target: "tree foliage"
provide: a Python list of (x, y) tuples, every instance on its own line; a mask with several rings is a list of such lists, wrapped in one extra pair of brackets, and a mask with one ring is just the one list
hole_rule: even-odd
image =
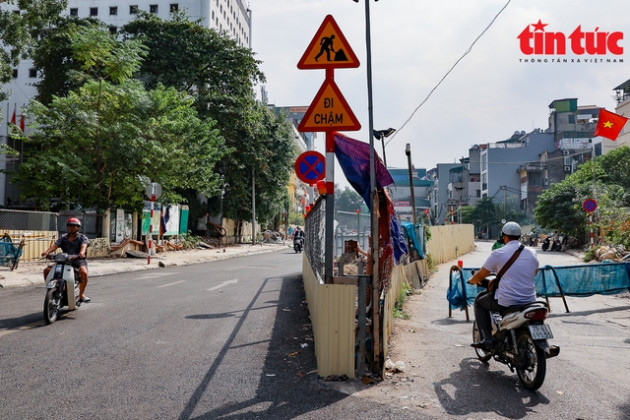
[(222, 197), (219, 193), (212, 198), (210, 207), (216, 209), (218, 201), (225, 215), (236, 220), (251, 220), (253, 183), (255, 179), (257, 219), (264, 220), (281, 211), (283, 198), (292, 162), (296, 155), (293, 145), (292, 129), (281, 116), (276, 116), (263, 105), (255, 102), (254, 84), (265, 80), (250, 49), (238, 46), (235, 41), (190, 21), (182, 14), (174, 14), (171, 20), (164, 21), (150, 14), (141, 14), (138, 18), (124, 27), (123, 32), (128, 38), (139, 39), (148, 47), (148, 53), (138, 75), (150, 88), (160, 83), (186, 92), (193, 97), (200, 117), (214, 119), (231, 152), (217, 163), (216, 170), (222, 177), (224, 186)]
[(340, 211), (355, 212), (357, 209), (364, 213), (368, 212), (368, 210), (364, 200), (355, 190), (347, 186), (342, 190), (336, 192), (335, 197), (335, 209)]
[[(37, 44), (42, 32), (58, 19), (60, 14), (67, 7), (67, 0), (4, 0), (5, 8), (0, 9), (0, 86), (11, 81), (14, 67), (18, 65), (20, 61), (28, 56), (31, 51)], [(0, 101), (7, 99), (7, 93), (0, 89)], [(15, 5), (14, 10), (5, 5)], [(14, 12), (20, 10), (19, 14)]]
[[(91, 82), (64, 98), (55, 97), (49, 107), (35, 101), (28, 108), (38, 127), (25, 141), (33, 145), (14, 178), (25, 197), (35, 197), (39, 209), (86, 207), (108, 208), (114, 206), (140, 210), (144, 199), (145, 178), (163, 185), (163, 198), (167, 203), (182, 199), (178, 191), (190, 188), (210, 194), (219, 188), (219, 177), (210, 169), (225, 151), (222, 140), (211, 120), (200, 121), (189, 98), (171, 89), (160, 87), (147, 92), (141, 83), (132, 80), (119, 85)], [(97, 114), (94, 104), (100, 92), (103, 111)]]
[(73, 59), (84, 72), (85, 84), (64, 97), (53, 97), (49, 106), (33, 100), (29, 108), (35, 130), (26, 141), (30, 145), (26, 158), (14, 180), (20, 184), (22, 194), (36, 199), (38, 208), (46, 209), (54, 205), (69, 208), (79, 205), (104, 209), (114, 206), (139, 209), (142, 205), (146, 179), (161, 183), (163, 187), (163, 199), (169, 201), (181, 200), (181, 192), (190, 188), (210, 195), (220, 189), (220, 178), (212, 169), (216, 163), (227, 151), (212, 119), (199, 119), (190, 95), (160, 85), (148, 91), (141, 82), (129, 77), (138, 68), (143, 48), (135, 41), (119, 42), (102, 28), (79, 28), (71, 37)]
[(77, 89), (86, 81), (81, 72), (81, 64), (74, 56), (72, 38), (76, 32), (98, 24), (90, 19), (78, 19), (74, 17), (61, 17), (55, 27), (46, 28), (39, 43), (33, 51), (31, 56), (34, 67), (40, 76), (40, 80), (36, 83), (37, 89), (36, 99), (40, 102), (47, 105), (52, 101), (53, 96), (67, 96), (70, 91)]
[(588, 198), (596, 199), (598, 206), (593, 227), (601, 232), (602, 239), (615, 244), (624, 244), (630, 247), (630, 219), (627, 208), (630, 204), (630, 196), (627, 192), (630, 181), (630, 148), (623, 146), (584, 164), (574, 173), (561, 182), (554, 185), (543, 193), (539, 198), (535, 211), (536, 219), (541, 226), (574, 236), (578, 239), (578, 243), (584, 243), (586, 239), (586, 233), (589, 228), (589, 216), (582, 207), (584, 201)]

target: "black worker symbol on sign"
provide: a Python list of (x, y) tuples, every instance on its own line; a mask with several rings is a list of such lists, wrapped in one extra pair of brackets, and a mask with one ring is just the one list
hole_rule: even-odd
[(333, 44), (335, 37), (334, 33), (328, 37), (323, 37), (320, 41), (320, 50), (318, 54), (314, 58), (316, 62), (325, 52), (327, 61), (331, 61), (331, 52), (335, 53), (333, 61), (348, 61), (348, 59), (342, 48), (341, 50), (335, 51)]

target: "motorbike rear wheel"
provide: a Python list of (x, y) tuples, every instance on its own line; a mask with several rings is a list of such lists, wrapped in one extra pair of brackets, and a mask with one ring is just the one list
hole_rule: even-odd
[(542, 386), (546, 372), (546, 358), (543, 350), (537, 346), (529, 333), (525, 328), (518, 333), (517, 341), (518, 359), (521, 364), (516, 368), (519, 379), (524, 388), (531, 390), (536, 390)]
[(61, 302), (60, 297), (56, 296), (56, 289), (48, 289), (45, 299), (44, 304), (43, 313), (46, 324), (52, 324), (57, 320), (59, 313)]
[[(487, 362), (491, 357), (491, 354), (487, 352), (482, 349), (475, 348), (475, 351), (477, 356), (479, 360), (483, 362)], [(481, 341), (481, 334), (477, 324), (476, 319), (473, 324), (472, 336), (473, 342), (474, 343)]]

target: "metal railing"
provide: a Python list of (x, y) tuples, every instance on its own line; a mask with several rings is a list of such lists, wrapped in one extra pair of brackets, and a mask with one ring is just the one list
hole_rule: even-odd
[(77, 217), (81, 220), (82, 224), (81, 232), (85, 234), (91, 239), (99, 236), (102, 216), (92, 212), (53, 212), (35, 211), (4, 209), (0, 209), (0, 231), (5, 230), (38, 231), (52, 231), (61, 232), (65, 231), (66, 222), (69, 217)]
[(323, 284), (325, 277), (325, 243), (326, 229), (325, 225), (326, 215), (326, 196), (321, 196), (315, 203), (305, 219), (305, 238), (304, 251), (313, 271), (316, 275), (319, 282)]

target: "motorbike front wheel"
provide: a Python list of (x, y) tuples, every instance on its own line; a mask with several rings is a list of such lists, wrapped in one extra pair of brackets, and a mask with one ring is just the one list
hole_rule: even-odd
[(55, 322), (58, 317), (60, 308), (61, 301), (60, 297), (56, 296), (56, 289), (48, 289), (45, 299), (44, 304), (44, 308), (43, 313), (46, 324), (51, 324)]
[[(491, 357), (491, 354), (487, 352), (482, 349), (475, 348), (475, 351), (477, 356), (479, 360), (483, 362), (487, 362)], [(472, 336), (473, 342), (474, 343), (481, 341), (481, 335), (476, 320), (475, 320), (473, 324)]]
[(529, 390), (536, 390), (542, 386), (546, 372), (546, 358), (543, 350), (536, 345), (528, 330), (520, 330), (517, 340), (519, 365), (516, 370), (523, 387)]

